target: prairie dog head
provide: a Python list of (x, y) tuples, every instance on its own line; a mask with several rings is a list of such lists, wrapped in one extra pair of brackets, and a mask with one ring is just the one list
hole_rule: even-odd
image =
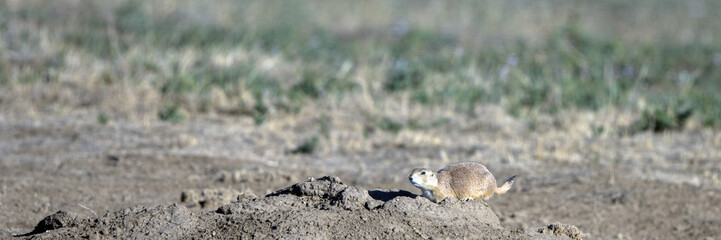
[(415, 168), (411, 173), (409, 177), (410, 182), (415, 186), (422, 189), (432, 189), (438, 186), (438, 180), (435, 172), (429, 169), (425, 168)]

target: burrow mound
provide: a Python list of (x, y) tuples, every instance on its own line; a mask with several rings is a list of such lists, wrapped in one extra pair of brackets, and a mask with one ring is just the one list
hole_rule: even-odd
[(260, 198), (247, 194), (239, 196), (236, 202), (222, 206), (214, 211), (192, 211), (182, 205), (139, 206), (116, 211), (97, 218), (89, 218), (62, 211), (49, 216), (42, 220), (33, 231), (22, 236), (30, 239), (125, 238), (177, 239), (194, 238), (315, 238), (361, 238), (365, 237), (401, 239), (432, 238), (479, 238), (512, 239), (527, 238), (540, 239), (570, 238), (579, 239), (580, 233), (577, 228), (569, 225), (554, 224), (535, 230), (524, 229), (508, 230), (502, 228), (496, 215), (484, 201), (461, 202), (451, 198), (437, 204), (406, 191), (398, 190), (370, 190), (346, 185), (337, 177), (329, 176), (298, 183)]

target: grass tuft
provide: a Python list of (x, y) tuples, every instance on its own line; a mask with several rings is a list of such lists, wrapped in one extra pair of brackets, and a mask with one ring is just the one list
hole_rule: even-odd
[(319, 141), (318, 137), (314, 137), (309, 140), (301, 144), (295, 148), (288, 151), (289, 153), (294, 154), (312, 154), (315, 150), (317, 146)]
[(177, 104), (174, 104), (170, 105), (166, 105), (164, 109), (161, 110), (158, 114), (159, 119), (175, 123), (179, 123), (185, 119), (185, 115), (184, 115), (180, 112), (179, 105)]

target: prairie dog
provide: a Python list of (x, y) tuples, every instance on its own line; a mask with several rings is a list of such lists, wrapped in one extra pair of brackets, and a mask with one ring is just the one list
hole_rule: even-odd
[(462, 162), (451, 164), (440, 170), (437, 173), (427, 168), (417, 168), (412, 171), (409, 177), (411, 183), (422, 190), (423, 196), (434, 202), (439, 202), (448, 197), (453, 197), (460, 200), (465, 201), (473, 199), (488, 199), (494, 194), (504, 194), (510, 189), (515, 179), (515, 175), (506, 180), (502, 186), (498, 187), (494, 177), (483, 164), (475, 162)]

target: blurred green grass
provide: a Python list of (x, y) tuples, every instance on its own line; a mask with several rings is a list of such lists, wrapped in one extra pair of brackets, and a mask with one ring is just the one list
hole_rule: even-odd
[[(540, 112), (553, 113), (567, 109), (598, 109), (609, 106), (643, 112), (636, 131), (653, 130), (664, 124), (642, 124), (658, 122), (684, 123), (686, 116), (671, 113), (681, 106), (707, 126), (721, 128), (721, 21), (721, 3), (713, 1), (627, 1), (613, 0), (591, 1), (363, 1), (145, 1), (133, 0), (113, 1), (89, 0), (52, 2), (29, 0), (0, 2), (0, 29), (3, 57), (0, 63), (0, 84), (28, 84), (52, 80), (55, 75), (70, 75), (69, 55), (80, 56), (89, 64), (99, 63), (118, 65), (117, 69), (99, 68), (101, 79), (77, 80), (150, 84), (171, 102), (158, 112), (161, 119), (183, 120), (176, 113), (181, 104), (175, 100), (180, 96), (193, 95), (204, 101), (215, 87), (247, 107), (257, 124), (262, 124), (269, 108), (294, 112), (310, 101), (331, 100), (373, 85), (380, 88), (370, 88), (377, 100), (407, 94), (415, 103), (427, 105), (453, 105), (460, 112), (471, 114), (479, 103), (499, 103), (515, 116), (522, 117)], [(382, 77), (358, 81), (359, 69), (370, 69)], [(263, 65), (273, 59), (280, 59), (281, 65), (268, 72)], [(230, 53), (237, 53), (233, 61), (221, 61)], [(254, 99), (253, 104), (246, 103), (241, 99)], [(672, 123), (668, 129), (678, 128)]]

